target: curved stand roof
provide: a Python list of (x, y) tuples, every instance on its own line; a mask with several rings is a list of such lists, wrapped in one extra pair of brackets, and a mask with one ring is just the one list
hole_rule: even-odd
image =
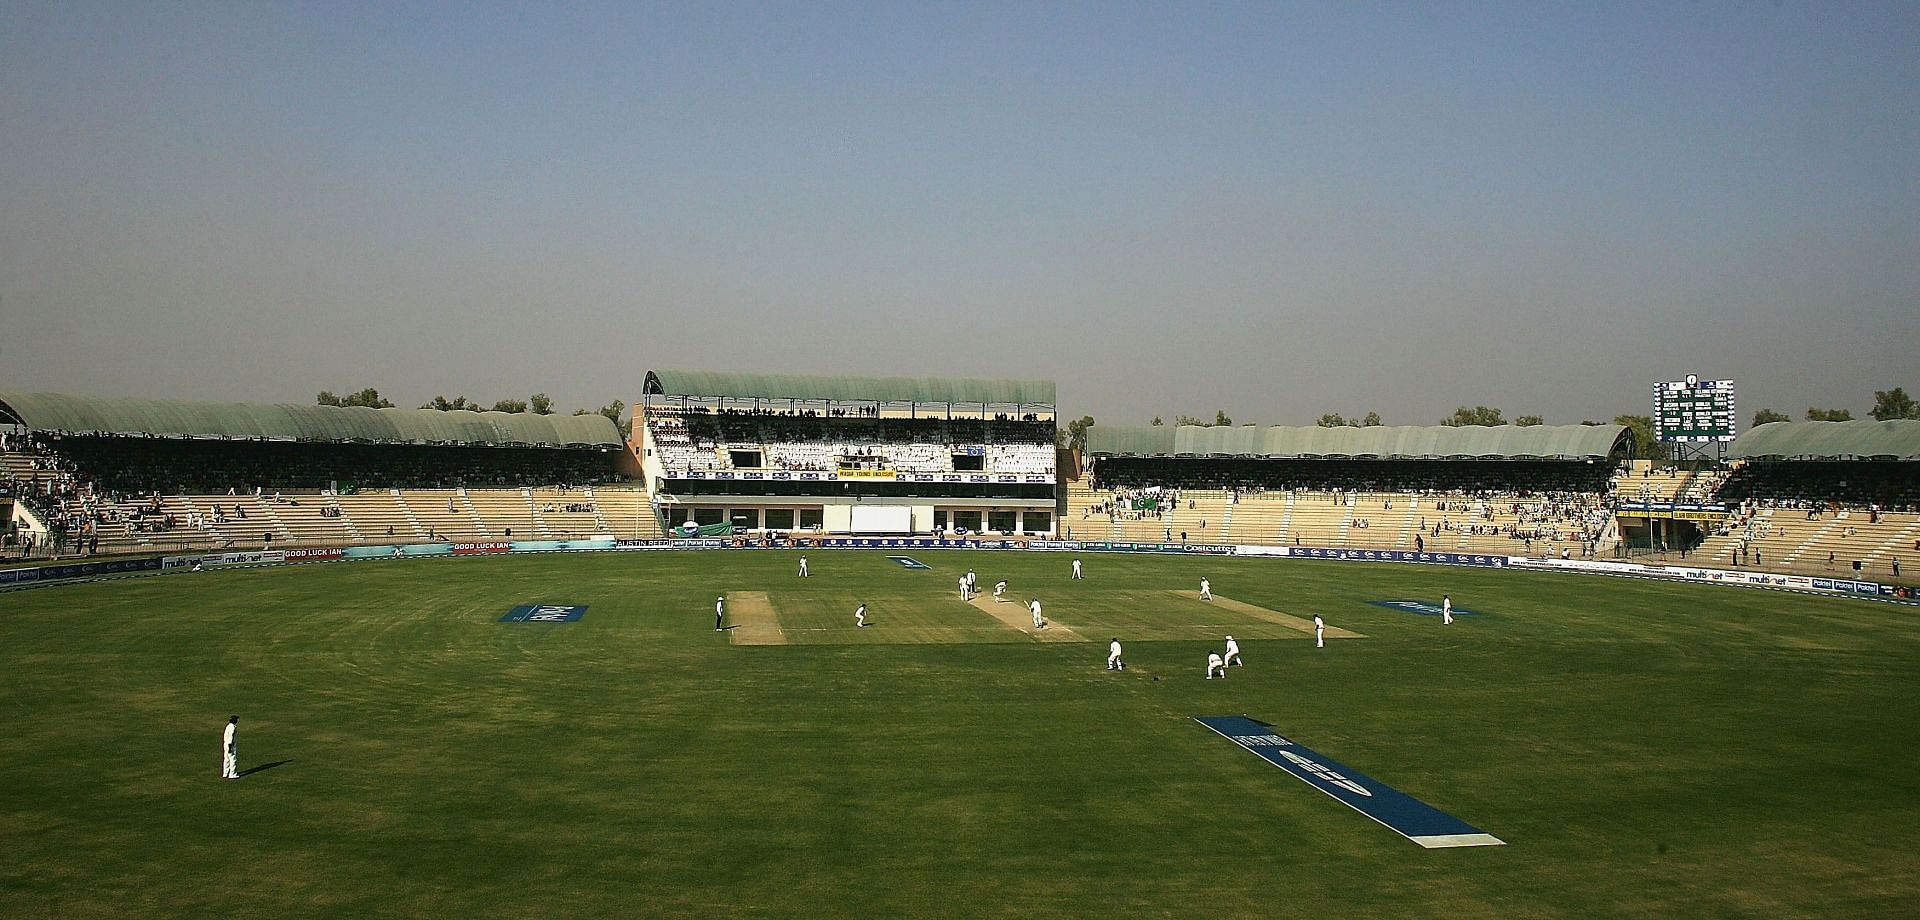
[(1815, 421), (1801, 422), (1777, 422), (1760, 425), (1740, 434), (1733, 442), (1728, 455), (1735, 459), (1799, 459), (1822, 460), (1847, 459), (1920, 459), (1920, 420), (1894, 420), (1882, 421), (1857, 420), (1840, 422)]
[(1055, 384), (1046, 380), (779, 375), (670, 370), (650, 370), (645, 377), (644, 393), (676, 396), (938, 403), (996, 403), (1053, 406), (1055, 402)]
[(623, 443), (616, 425), (603, 415), (564, 416), (517, 413), (250, 403), (226, 403), (128, 397), (96, 397), (61, 394), (0, 392), (0, 412), (37, 431), (77, 434), (332, 442), (361, 442), (499, 446), (619, 446)]
[(1508, 426), (1386, 426), (1361, 427), (1275, 426), (1186, 426), (1118, 427), (1095, 425), (1088, 429), (1088, 453), (1098, 456), (1200, 456), (1287, 459), (1602, 459), (1623, 446), (1631, 446), (1631, 433), (1622, 425)]

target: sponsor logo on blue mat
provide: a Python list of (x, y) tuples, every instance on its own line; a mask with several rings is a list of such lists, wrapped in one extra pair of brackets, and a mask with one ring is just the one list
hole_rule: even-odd
[[(1372, 605), (1427, 616), (1441, 617), (1443, 611), (1439, 604), (1416, 600), (1374, 600), (1367, 602)], [(1453, 613), (1456, 617), (1477, 615), (1476, 611), (1454, 606)]]
[(895, 562), (905, 568), (912, 569), (929, 570), (931, 567), (908, 556), (890, 555), (885, 558)]
[(1306, 547), (1293, 547), (1289, 549), (1289, 556), (1364, 561), (1418, 562), (1493, 567), (1505, 567), (1509, 563), (1506, 556), (1444, 552), (1425, 552), (1382, 550), (1358, 550)]
[(1319, 790), (1424, 847), (1431, 848), (1502, 845), (1501, 840), (1275, 732), (1272, 727), (1243, 716), (1194, 717), (1200, 723)]
[(579, 620), (589, 608), (584, 605), (573, 606), (567, 605), (522, 605), (515, 607), (502, 617), (501, 622), (531, 623), (536, 622), (570, 622)]

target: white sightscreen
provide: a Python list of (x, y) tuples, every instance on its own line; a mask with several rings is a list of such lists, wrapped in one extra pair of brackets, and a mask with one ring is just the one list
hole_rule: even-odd
[(911, 533), (912, 526), (911, 515), (912, 507), (908, 505), (856, 505), (852, 507), (851, 533)]

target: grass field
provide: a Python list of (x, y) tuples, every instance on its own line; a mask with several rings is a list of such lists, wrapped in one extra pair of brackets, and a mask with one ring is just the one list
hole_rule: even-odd
[[(0, 702), (7, 716), (0, 746), (0, 916), (1323, 916), (1914, 915), (1920, 894), (1920, 611), (1888, 605), (1725, 588), (1545, 574), (1265, 559), (1090, 556), (1087, 581), (1070, 582), (1062, 555), (925, 552), (931, 571), (905, 570), (878, 553), (811, 552), (814, 578), (795, 579), (793, 553), (613, 554), (366, 562), (185, 575), (0, 594)], [(1193, 723), (1190, 716), (1242, 713), (1508, 841), (1504, 847), (1425, 851)], [(1039, 595), (1052, 621), (1089, 641), (1040, 641), (957, 599), (953, 581), (971, 564), (985, 587), (1005, 576), (1018, 603)], [(717, 593), (765, 591), (786, 644), (742, 645), (711, 627)], [(1183, 597), (1204, 573), (1222, 598), (1359, 632), (1320, 649), (1292, 625)], [(589, 604), (577, 624), (503, 624), (499, 617), (518, 603)], [(1366, 601), (1440, 598), (1477, 612), (1452, 626)], [(241, 781), (217, 780), (219, 731), (229, 712), (242, 715)], [(1249, 663), (1225, 681), (1202, 680), (1205, 650), (1235, 634)], [(1124, 640), (1131, 669), (1105, 672), (1105, 639)], [(851, 610), (864, 601), (876, 625), (856, 630)]]

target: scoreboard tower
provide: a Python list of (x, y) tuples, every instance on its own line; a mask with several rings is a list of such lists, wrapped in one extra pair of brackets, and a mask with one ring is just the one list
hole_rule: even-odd
[(1723, 461), (1726, 445), (1738, 434), (1733, 380), (1703, 380), (1689, 374), (1684, 380), (1655, 383), (1652, 420), (1655, 440), (1673, 445), (1674, 459)]

